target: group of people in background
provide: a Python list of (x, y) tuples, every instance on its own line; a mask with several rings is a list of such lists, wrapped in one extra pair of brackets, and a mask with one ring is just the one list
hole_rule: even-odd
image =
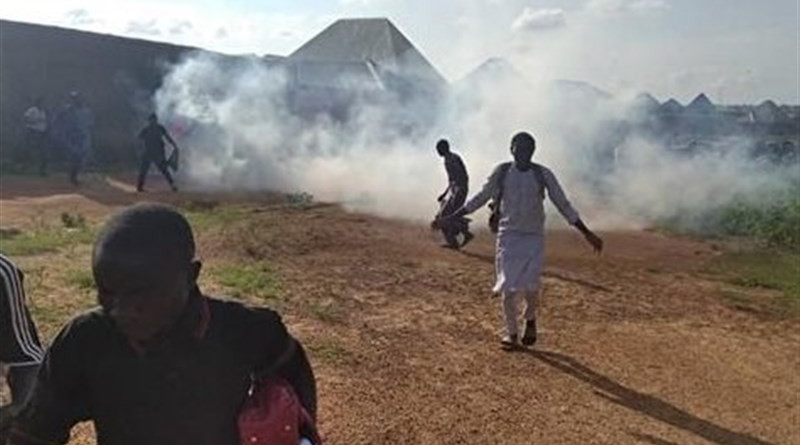
[[(47, 175), (49, 162), (57, 155), (67, 161), (69, 181), (75, 186), (80, 185), (79, 177), (92, 153), (92, 145), (95, 122), (93, 113), (79, 92), (73, 91), (69, 95), (65, 104), (52, 113), (45, 105), (44, 98), (40, 97), (23, 113), (23, 121), (25, 132), (24, 142), (27, 162), (37, 165), (40, 176)], [(166, 179), (173, 191), (177, 191), (177, 187), (169, 169), (178, 170), (178, 147), (164, 126), (159, 123), (156, 114), (151, 114), (145, 127), (138, 134), (143, 146), (140, 156), (140, 162), (137, 183), (137, 191), (142, 192), (150, 167), (153, 163)], [(169, 157), (165, 155), (165, 141), (169, 142), (174, 148)]]
[[(316, 428), (316, 382), (302, 345), (290, 335), (276, 312), (209, 298), (197, 286), (202, 266), (196, 257), (194, 236), (187, 220), (177, 210), (157, 205), (139, 205), (123, 211), (109, 221), (95, 242), (92, 261), (99, 308), (73, 318), (44, 353), (26, 306), (22, 272), (7, 258), (0, 254), (0, 361), (12, 366), (8, 376), (13, 402), (0, 410), (0, 444), (7, 433), (11, 445), (67, 443), (71, 428), (80, 421), (93, 420), (101, 443), (160, 444), (186, 443), (215, 445), (258, 442), (257, 437), (272, 425), (262, 422), (264, 402), (269, 403), (275, 394), (293, 395), (278, 412), (280, 430), (284, 432), (283, 414), (292, 406), (299, 411), (290, 423), (297, 426), (291, 444), (319, 443)], [(603, 240), (587, 227), (567, 197), (552, 170), (532, 160), (537, 140), (525, 131), (511, 137), (511, 160), (495, 166), (482, 188), (469, 199), (469, 177), (465, 163), (444, 138), (436, 143), (436, 152), (443, 158), (449, 185), (438, 198), (440, 208), (430, 226), (441, 231), (447, 248), (458, 250), (474, 239), (467, 216), (490, 202), (489, 228), (496, 233), (494, 292), (501, 295), (504, 330), (500, 343), (505, 350), (534, 345), (537, 340), (537, 305), (544, 265), (545, 223), (544, 202), (547, 196), (570, 225), (579, 230), (597, 254), (603, 250)], [(40, 156), (40, 173), (46, 174), (48, 138), (64, 149), (70, 158), (70, 181), (78, 185), (78, 175), (92, 144), (93, 116), (77, 92), (51, 121), (40, 100), (24, 114), (29, 148)], [(169, 169), (177, 169), (178, 146), (154, 113), (138, 135), (143, 145), (136, 190), (142, 192), (149, 167), (154, 163), (174, 190), (178, 190)], [(526, 303), (520, 332), (518, 301), (522, 298)], [(264, 381), (279, 388), (259, 393)], [(173, 145), (172, 156), (166, 157), (166, 143)]]
[(57, 152), (67, 160), (70, 182), (75, 186), (79, 185), (79, 176), (92, 149), (92, 138), (94, 127), (94, 115), (79, 92), (74, 91), (69, 94), (67, 102), (51, 115), (50, 111), (45, 107), (44, 98), (37, 98), (32, 106), (27, 109), (23, 116), (25, 128), (25, 142), (28, 160), (35, 157), (38, 165), (39, 174), (43, 176), (47, 174), (48, 163)]

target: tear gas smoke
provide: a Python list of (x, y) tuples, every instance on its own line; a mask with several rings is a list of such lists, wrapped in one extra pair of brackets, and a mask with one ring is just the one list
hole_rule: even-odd
[[(508, 145), (513, 132), (528, 130), (538, 139), (535, 160), (551, 167), (585, 219), (597, 227), (628, 228), (645, 226), (659, 219), (695, 215), (737, 199), (761, 200), (800, 174), (795, 169), (754, 162), (743, 147), (750, 142), (734, 138), (715, 142), (716, 146), (691, 156), (681, 156), (649, 139), (630, 134), (618, 123), (630, 118), (631, 109), (623, 101), (600, 97), (587, 86), (552, 82), (523, 75), (523, 79), (512, 79), (502, 72), (455, 84), (433, 110), (428, 101), (411, 102), (388, 94), (376, 101), (367, 92), (351, 101), (346, 119), (300, 117), (292, 111), (291, 73), (255, 58), (236, 61), (198, 52), (171, 68), (155, 98), (159, 114), (179, 130), (182, 145), (187, 146), (183, 175), (190, 188), (202, 190), (274, 190), (311, 193), (319, 200), (340, 202), (348, 208), (393, 217), (429, 220), (437, 209), (435, 198), (446, 186), (446, 175), (433, 146), (438, 138), (448, 137), (454, 150), (462, 155), (469, 169), (471, 193), (479, 189), (495, 164), (509, 160)], [(409, 128), (403, 125), (409, 118), (419, 118)]]

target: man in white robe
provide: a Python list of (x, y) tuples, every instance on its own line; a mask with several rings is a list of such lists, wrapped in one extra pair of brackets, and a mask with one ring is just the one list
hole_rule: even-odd
[(597, 253), (602, 251), (603, 241), (585, 226), (576, 210), (571, 205), (552, 171), (546, 167), (531, 162), (535, 147), (535, 140), (529, 133), (521, 132), (512, 138), (511, 149), (514, 159), (513, 163), (500, 164), (493, 171), (483, 188), (459, 210), (443, 218), (443, 222), (456, 218), (460, 218), (479, 209), (492, 199), (499, 202), (499, 220), (496, 247), (496, 281), (493, 291), (501, 294), (506, 332), (501, 341), (504, 348), (515, 348), (518, 343), (518, 300), (521, 296), (526, 302), (524, 333), (521, 340), (523, 345), (532, 346), (536, 341), (536, 306), (544, 260), (544, 191), (568, 223), (579, 230)]

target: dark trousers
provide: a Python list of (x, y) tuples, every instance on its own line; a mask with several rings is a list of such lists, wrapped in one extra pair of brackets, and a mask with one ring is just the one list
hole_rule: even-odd
[(6, 436), (11, 425), (13, 418), (24, 405), (27, 401), (33, 388), (39, 368), (39, 364), (35, 365), (15, 366), (10, 367), (6, 379), (11, 392), (11, 404), (0, 407), (0, 444), (4, 444)]
[(46, 174), (49, 147), (48, 142), (47, 133), (31, 129), (27, 129), (25, 138), (26, 142), (26, 148), (28, 153), (27, 160), (32, 163), (38, 161), (39, 173), (42, 176)]
[[(463, 206), (466, 201), (468, 193), (468, 188), (466, 184), (461, 186), (452, 186), (441, 205), (438, 216), (446, 216), (452, 214)], [(452, 246), (459, 246), (457, 238), (459, 234), (465, 234), (469, 232), (468, 221), (466, 218), (460, 218), (459, 220), (442, 226), (441, 230), (446, 242)]]
[(69, 176), (70, 182), (74, 185), (79, 185), (78, 177), (82, 169), (84, 161), (84, 157), (82, 154), (73, 152), (69, 154)]
[(158, 169), (162, 174), (170, 185), (174, 187), (174, 182), (168, 168), (168, 164), (163, 149), (159, 151), (146, 151), (141, 158), (137, 186), (137, 190), (142, 190), (151, 164), (155, 164)]

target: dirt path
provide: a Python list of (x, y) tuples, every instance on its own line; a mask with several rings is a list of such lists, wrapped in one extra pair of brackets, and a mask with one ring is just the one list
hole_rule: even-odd
[[(463, 254), (440, 249), (434, 234), (419, 225), (345, 213), (336, 206), (294, 207), (249, 199), (238, 222), (200, 233), (200, 252), (209, 270), (226, 261), (238, 264), (268, 263), (277, 269), (286, 301), (279, 303), (289, 326), (308, 347), (318, 376), (322, 427), (330, 444), (679, 444), (800, 444), (800, 330), (795, 320), (779, 320), (735, 309), (719, 297), (718, 285), (699, 271), (717, 253), (711, 245), (649, 233), (605, 233), (608, 251), (599, 259), (571, 232), (550, 232), (540, 320), (543, 333), (535, 351), (507, 353), (497, 348), (501, 323), (498, 299), (488, 293), (493, 279), (492, 238), (485, 232)], [(44, 181), (3, 178), (0, 182), (0, 226), (22, 228), (66, 211), (80, 212), (95, 221), (103, 218), (113, 209), (139, 199), (125, 182), (97, 181), (79, 194)], [(145, 196), (179, 204), (199, 197), (158, 192)], [(30, 266), (46, 260), (46, 255), (21, 260)], [(222, 289), (209, 278), (208, 289)]]

